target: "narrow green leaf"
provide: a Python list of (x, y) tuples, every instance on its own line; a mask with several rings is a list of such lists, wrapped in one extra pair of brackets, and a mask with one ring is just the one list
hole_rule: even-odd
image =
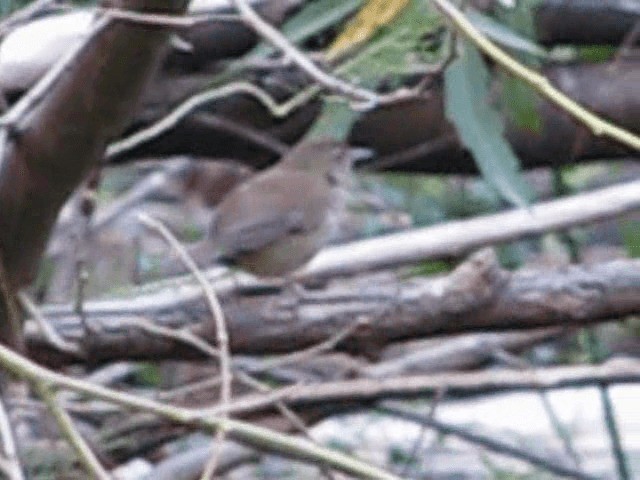
[(520, 79), (505, 73), (500, 73), (501, 85), (501, 103), (504, 114), (517, 126), (535, 133), (539, 133), (543, 127), (543, 119), (538, 110), (539, 97), (533, 89), (527, 83)]
[(324, 97), (323, 106), (321, 113), (316, 121), (305, 137), (306, 139), (323, 138), (329, 138), (341, 141), (346, 140), (353, 124), (358, 116), (357, 112), (352, 109), (346, 101), (331, 97)]
[(463, 54), (451, 64), (445, 73), (445, 97), (447, 118), (454, 124), (463, 143), (472, 153), (476, 163), (485, 180), (507, 201), (517, 206), (526, 206), (533, 197), (532, 191), (521, 174), (520, 164), (518, 159), (503, 135), (503, 127), (499, 113), (488, 103), (489, 73), (478, 51), (471, 44), (466, 44)]
[(630, 220), (621, 224), (621, 231), (624, 243), (625, 246), (630, 257), (635, 258), (640, 258), (640, 221)]
[(389, 24), (380, 28), (370, 41), (361, 47), (360, 51), (351, 59), (343, 63), (337, 70), (341, 74), (346, 75), (350, 80), (371, 88), (379, 84), (381, 79), (381, 73), (391, 87), (395, 80), (399, 86), (408, 73), (419, 71), (427, 65), (434, 63), (440, 58), (441, 46), (437, 41), (434, 49), (424, 38), (432, 34), (437, 37), (441, 34), (442, 17), (437, 14), (427, 1), (419, 0), (412, 0), (405, 9)]
[(546, 50), (532, 41), (516, 32), (507, 26), (499, 22), (494, 19), (475, 10), (470, 10), (467, 14), (467, 18), (482, 32), (491, 39), (503, 46), (516, 51), (534, 56), (544, 60), (549, 56)]
[[(298, 44), (323, 31), (335, 25), (357, 10), (363, 2), (363, 0), (319, 0), (310, 2), (301, 10), (284, 23), (280, 31), (294, 44)], [(268, 43), (263, 42), (254, 48), (250, 55), (265, 56), (273, 52), (273, 48)]]

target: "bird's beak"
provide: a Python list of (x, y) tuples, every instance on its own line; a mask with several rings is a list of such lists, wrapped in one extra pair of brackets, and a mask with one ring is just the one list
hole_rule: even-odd
[(355, 167), (361, 166), (365, 164), (372, 159), (375, 155), (374, 150), (369, 148), (355, 147), (350, 149), (349, 153), (352, 161), (352, 165)]

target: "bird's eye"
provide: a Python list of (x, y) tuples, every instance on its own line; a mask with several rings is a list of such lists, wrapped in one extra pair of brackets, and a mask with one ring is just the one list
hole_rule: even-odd
[(326, 178), (329, 185), (334, 186), (338, 184), (338, 180), (337, 177), (334, 172), (330, 172), (326, 174)]

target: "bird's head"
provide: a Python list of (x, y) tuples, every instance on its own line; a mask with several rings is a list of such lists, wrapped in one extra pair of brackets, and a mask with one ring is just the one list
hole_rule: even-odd
[(370, 159), (373, 155), (373, 151), (369, 149), (352, 147), (342, 142), (334, 140), (315, 140), (302, 142), (290, 150), (281, 161), (289, 168), (295, 168), (316, 173), (337, 182), (349, 173), (352, 167)]

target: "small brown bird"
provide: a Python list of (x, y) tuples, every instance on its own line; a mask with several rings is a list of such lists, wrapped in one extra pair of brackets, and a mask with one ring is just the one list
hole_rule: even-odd
[(209, 233), (216, 258), (230, 263), (258, 276), (281, 276), (291, 273), (309, 261), (329, 240), (345, 207), (345, 190), (353, 162), (371, 157), (371, 150), (354, 148), (334, 140), (307, 140), (292, 149), (274, 166), (258, 174), (230, 192), (219, 205)]

